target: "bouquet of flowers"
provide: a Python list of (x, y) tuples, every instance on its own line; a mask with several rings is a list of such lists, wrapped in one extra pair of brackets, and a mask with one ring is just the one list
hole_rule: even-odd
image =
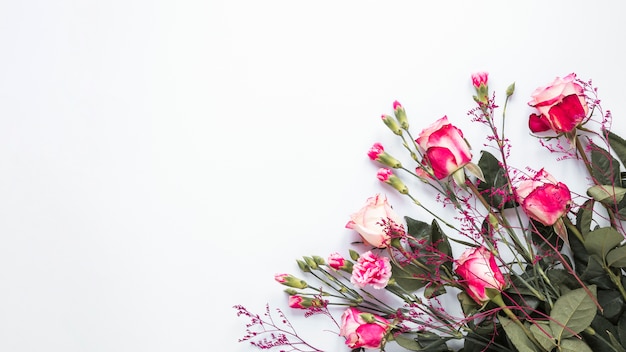
[[(571, 73), (531, 92), (529, 105), (536, 110), (527, 120), (532, 135), (557, 159), (571, 158), (582, 165), (587, 194), (574, 194), (563, 180), (557, 180), (545, 169), (519, 168), (509, 164), (510, 141), (503, 135), (507, 104), (515, 89), (514, 83), (506, 89), (503, 107), (496, 105), (496, 96), (489, 88), (487, 72), (472, 74), (475, 105), (468, 113), (473, 122), (487, 127), (487, 141), (477, 161), (461, 130), (444, 117), (426, 127), (416, 136), (411, 132), (406, 111), (399, 102), (393, 102), (393, 114), (383, 114), (382, 120), (408, 153), (407, 161), (401, 161), (375, 142), (367, 156), (381, 166), (377, 175), (390, 191), (399, 192), (433, 217), (427, 220), (398, 215), (382, 192), (368, 199), (362, 209), (348, 217), (346, 227), (360, 233), (361, 242), (344, 254), (334, 253), (327, 256), (305, 256), (297, 260), (301, 274), (276, 274), (275, 280), (286, 287), (289, 307), (304, 310), (306, 315), (326, 314), (334, 324), (338, 335), (353, 352), (370, 349), (383, 351), (391, 346), (408, 351), (611, 351), (626, 352), (626, 253), (624, 221), (626, 217), (626, 174), (620, 170), (626, 165), (626, 141), (611, 131), (611, 112), (602, 110), (595, 86)], [(295, 351), (322, 351), (299, 336), (280, 308), (258, 315), (238, 304), (237, 314), (250, 320), (242, 340), (262, 349), (276, 349)], [(442, 212), (427, 208), (409, 190), (410, 182), (429, 188), (442, 206), (455, 211), (454, 219), (441, 218)]]

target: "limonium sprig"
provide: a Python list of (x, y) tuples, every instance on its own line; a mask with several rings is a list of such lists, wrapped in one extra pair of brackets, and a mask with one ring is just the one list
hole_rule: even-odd
[[(286, 288), (288, 307), (304, 311), (306, 317), (323, 314), (330, 317), (336, 333), (352, 351), (385, 350), (391, 344), (408, 351), (596, 351), (601, 350), (626, 351), (626, 232), (622, 223), (626, 218), (626, 178), (621, 170), (626, 164), (626, 140), (610, 130), (614, 119), (610, 110), (603, 111), (596, 87), (572, 73), (559, 77), (527, 94), (529, 138), (536, 140), (558, 162), (565, 160), (576, 162), (582, 173), (573, 175), (587, 187), (585, 193), (573, 190), (571, 180), (554, 177), (551, 162), (538, 169), (511, 165), (510, 156), (514, 146), (505, 133), (508, 103), (519, 94), (512, 82), (503, 93), (504, 104), (497, 104), (498, 94), (490, 89), (488, 72), (476, 72), (470, 76), (474, 105), (466, 115), (485, 132), (484, 148), (477, 154), (451, 115), (443, 115), (429, 124), (418, 125), (410, 121), (410, 113), (399, 101), (392, 102), (393, 113), (383, 113), (380, 119), (409, 155), (406, 159), (388, 152), (382, 142), (374, 142), (366, 154), (377, 167), (376, 175), (385, 190), (401, 194), (430, 218), (419, 220), (396, 212), (382, 191), (367, 199), (361, 209), (348, 214), (345, 227), (359, 236), (344, 255), (333, 249), (326, 258), (314, 254), (296, 260), (303, 276), (281, 273), (273, 278)], [(251, 320), (243, 340), (261, 349), (289, 349), (293, 351), (322, 351), (302, 339), (288, 322), (285, 326), (261, 318), (238, 304), (238, 314)], [(440, 206), (451, 207), (456, 214), (450, 217), (417, 197), (421, 186), (429, 187)]]

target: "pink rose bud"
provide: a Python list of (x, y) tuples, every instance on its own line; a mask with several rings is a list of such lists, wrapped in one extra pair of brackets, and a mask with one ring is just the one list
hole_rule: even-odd
[(478, 72), (471, 75), (473, 85), (477, 93), (474, 97), (475, 101), (483, 104), (488, 102), (488, 72)]
[(471, 75), (472, 81), (473, 84), (476, 89), (478, 89), (482, 86), (487, 86), (488, 78), (488, 73), (486, 72), (478, 72)]
[(384, 147), (380, 143), (376, 143), (368, 150), (368, 157), (372, 160), (380, 162), (380, 163), (393, 168), (399, 168), (402, 166), (400, 162), (392, 156), (388, 154), (388, 153), (384, 151)]
[(505, 287), (505, 280), (501, 272), (496, 263), (494, 255), (486, 248), (480, 247), (466, 250), (459, 259), (455, 261), (455, 272), (463, 280), (461, 283), (465, 288), (469, 296), (479, 304), (482, 304), (490, 300), (485, 290), (487, 288), (495, 289), (501, 292)]
[(438, 179), (442, 179), (447, 177), (471, 162), (472, 155), (470, 151), (470, 147), (463, 137), (462, 131), (448, 122), (446, 115), (422, 131), (416, 140), (417, 143), (423, 151), (424, 157), (422, 164), (427, 169), (432, 169), (434, 176)]
[(532, 114), (529, 118), (529, 127), (532, 132), (541, 132), (552, 130), (558, 134), (571, 132), (579, 126), (586, 116), (588, 112), (588, 107), (582, 86), (576, 83), (576, 75), (572, 73), (562, 78), (557, 77), (552, 83), (547, 86), (537, 88), (531, 95), (531, 100), (527, 103), (538, 110), (538, 114)]
[(384, 114), (380, 116), (382, 120), (385, 124), (394, 134), (398, 135), (402, 135), (402, 131), (398, 124), (398, 123), (393, 117), (389, 115)]
[(339, 270), (343, 269), (347, 267), (347, 263), (349, 263), (345, 258), (338, 253), (334, 253), (330, 254), (327, 260), (329, 266), (335, 270)]
[(357, 231), (365, 242), (370, 245), (379, 248), (385, 248), (389, 244), (390, 238), (390, 229), (403, 230), (403, 220), (398, 214), (394, 212), (391, 206), (388, 202), (386, 196), (378, 194), (373, 197), (368, 198), (365, 205), (357, 212), (352, 214), (345, 227)]
[(304, 297), (299, 295), (293, 295), (289, 297), (289, 307), (299, 309), (306, 309), (312, 307), (323, 307), (326, 303), (317, 298)]
[[(356, 349), (362, 348), (375, 349), (379, 349), (384, 338), (390, 326), (390, 322), (382, 317), (369, 313), (364, 313), (353, 307), (350, 307), (343, 313), (341, 318), (342, 322), (339, 335), (346, 339), (346, 344), (349, 348)], [(364, 319), (363, 315), (367, 315), (368, 319)]]
[(374, 289), (381, 289), (385, 287), (391, 277), (391, 266), (389, 258), (377, 255), (370, 251), (368, 251), (360, 256), (356, 264), (354, 264), (350, 282), (357, 287), (363, 288), (367, 285), (371, 285)]
[(281, 274), (276, 274), (274, 277), (277, 282), (289, 287), (291, 287), (301, 289), (308, 287), (308, 284), (303, 280), (297, 278), (289, 274), (283, 274), (285, 273)]
[(531, 218), (541, 223), (546, 226), (550, 226), (556, 223), (558, 219), (565, 215), (568, 211), (571, 203), (571, 193), (566, 185), (558, 181), (542, 168), (533, 178), (520, 180), (515, 190), (517, 200), (521, 205), (527, 215)]
[(395, 189), (402, 194), (408, 194), (408, 188), (404, 184), (398, 177), (393, 174), (392, 170), (384, 168), (380, 168), (377, 173), (377, 178), (381, 181), (390, 185)]
[(406, 114), (406, 112), (402, 105), (397, 101), (394, 101), (393, 105), (394, 113), (394, 114), (402, 129), (407, 130), (409, 127), (408, 120)]

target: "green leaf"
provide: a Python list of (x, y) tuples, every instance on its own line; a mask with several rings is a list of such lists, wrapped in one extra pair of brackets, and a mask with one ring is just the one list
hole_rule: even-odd
[(592, 350), (596, 351), (611, 350), (612, 343), (611, 338), (615, 338), (618, 333), (617, 326), (601, 315), (597, 314), (591, 324), (591, 329), (588, 331), (586, 330), (581, 333), (582, 337)]
[(610, 289), (614, 288), (614, 285), (604, 268), (600, 258), (596, 255), (592, 255), (588, 257), (588, 262), (585, 268), (580, 276), (580, 279), (587, 283), (594, 284), (603, 289)]
[(520, 352), (539, 352), (538, 348), (534, 345), (530, 339), (521, 327), (510, 319), (503, 316), (499, 316), (498, 318), (504, 330), (511, 342), (517, 349)]
[(545, 350), (550, 351), (556, 346), (556, 341), (553, 336), (553, 333), (547, 321), (543, 322), (544, 321), (536, 321), (534, 324), (530, 325), (530, 330), (535, 338)]
[(626, 267), (626, 246), (621, 246), (611, 250), (607, 253), (606, 260), (607, 265), (613, 267), (622, 268)]
[(591, 231), (591, 227), (593, 212), (593, 208), (595, 203), (594, 199), (589, 199), (580, 207), (576, 215), (576, 226), (583, 236), (585, 236)]
[(611, 227), (603, 227), (590, 232), (586, 235), (584, 245), (589, 253), (597, 255), (604, 260), (608, 252), (614, 248), (622, 242), (625, 238), (618, 231)]
[(490, 205), (497, 209), (502, 209), (515, 207), (516, 205), (511, 194), (507, 180), (505, 170), (500, 164), (497, 158), (487, 151), (482, 151), (478, 164), (479, 168), (482, 170), (484, 178), (484, 182), (479, 182), (477, 187)]
[(405, 219), (407, 226), (407, 233), (416, 239), (420, 240), (421, 239), (427, 239), (430, 234), (431, 230), (429, 224), (425, 222), (413, 219), (405, 215)]
[(622, 201), (626, 192), (626, 188), (619, 187), (615, 187), (611, 185), (606, 185), (596, 185), (591, 187), (587, 190), (587, 194), (595, 200), (607, 205), (612, 206), (616, 205)]
[(619, 341), (620, 341), (622, 345), (626, 346), (626, 313), (619, 318), (617, 326), (618, 334)]
[[(450, 243), (447, 236), (444, 233), (436, 220), (432, 221), (431, 229), (430, 240), (433, 245), (435, 245), (438, 250), (449, 258), (452, 258), (452, 252)], [(452, 260), (448, 260), (443, 264), (451, 273), (453, 268), (453, 264)]]
[(621, 186), (620, 167), (619, 161), (610, 155), (610, 153), (597, 145), (592, 143), (590, 146), (591, 148), (591, 162), (592, 176), (597, 184), (608, 184), (617, 186)]
[(409, 292), (413, 292), (425, 286), (426, 282), (424, 278), (426, 273), (423, 269), (413, 265), (408, 265), (403, 267), (398, 265), (393, 261), (391, 262), (392, 270), (392, 278), (400, 287)]
[(622, 163), (622, 165), (626, 165), (626, 140), (615, 134), (609, 131), (608, 134), (608, 138), (609, 144), (611, 148), (615, 153), (618, 157)]
[(440, 284), (438, 285), (431, 283), (431, 284), (426, 286), (424, 293), (425, 298), (430, 299), (432, 298), (443, 294), (447, 292), (445, 286)]
[(421, 347), (415, 338), (406, 337), (406, 335), (398, 335), (394, 337), (394, 341), (400, 346), (410, 351), (421, 351)]
[(594, 352), (584, 341), (574, 337), (562, 340), (557, 351), (562, 352)]
[[(556, 339), (561, 342), (565, 339), (579, 333), (589, 326), (595, 317), (597, 309), (593, 300), (583, 288), (578, 288), (563, 295), (556, 301), (550, 315), (550, 326)], [(588, 288), (595, 297), (596, 286), (593, 285)]]
[(457, 298), (459, 302), (463, 312), (465, 316), (470, 316), (477, 311), (480, 306), (464, 291), (462, 291), (457, 294)]
[(617, 321), (623, 310), (624, 306), (624, 300), (621, 294), (616, 290), (598, 290), (597, 295), (598, 302), (603, 308), (603, 314), (606, 319), (613, 321)]

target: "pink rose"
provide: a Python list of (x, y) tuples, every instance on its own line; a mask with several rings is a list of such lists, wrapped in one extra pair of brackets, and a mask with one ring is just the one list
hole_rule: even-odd
[(416, 141), (423, 151), (424, 155), (423, 165), (432, 168), (434, 175), (437, 179), (442, 179), (450, 175), (470, 162), (472, 157), (469, 146), (463, 137), (462, 131), (449, 123), (447, 117), (448, 116), (444, 116), (422, 131)]
[(472, 248), (465, 251), (458, 260), (455, 261), (455, 271), (463, 280), (462, 284), (468, 289), (466, 291), (477, 303), (482, 304), (490, 300), (485, 291), (485, 288), (492, 288), (502, 292), (505, 286), (505, 281), (503, 276), (496, 263), (495, 258), (487, 248), (481, 247), (479, 248)]
[(369, 313), (364, 313), (353, 307), (349, 307), (341, 316), (342, 323), (339, 335), (346, 338), (346, 345), (352, 349), (361, 348), (367, 348), (376, 349), (380, 348), (382, 340), (386, 333), (389, 325), (389, 321), (376, 315)]
[(354, 264), (350, 281), (354, 285), (360, 288), (364, 288), (368, 284), (372, 285), (375, 289), (380, 289), (386, 286), (391, 276), (391, 266), (389, 258), (380, 256), (378, 256), (370, 251), (368, 251), (359, 257), (356, 264)]
[(540, 114), (532, 114), (529, 119), (529, 127), (532, 132), (540, 132), (551, 130), (557, 133), (565, 133), (570, 132), (576, 128), (586, 116), (588, 112), (588, 108), (583, 90), (581, 86), (575, 82), (576, 74), (572, 73), (562, 78), (557, 77), (550, 85), (543, 87), (538, 87), (531, 95), (532, 99), (528, 104), (538, 110)]
[(356, 230), (367, 244), (380, 248), (385, 248), (388, 244), (390, 238), (389, 225), (400, 228), (403, 220), (392, 209), (387, 200), (386, 196), (378, 194), (375, 196), (367, 199), (366, 204), (357, 212), (351, 215), (349, 220), (345, 227), (351, 229)]
[(516, 198), (528, 216), (533, 219), (547, 226), (551, 226), (560, 218), (567, 213), (571, 200), (571, 195), (568, 188), (565, 184), (555, 181), (557, 180), (542, 168), (533, 178), (520, 181), (516, 188)]

